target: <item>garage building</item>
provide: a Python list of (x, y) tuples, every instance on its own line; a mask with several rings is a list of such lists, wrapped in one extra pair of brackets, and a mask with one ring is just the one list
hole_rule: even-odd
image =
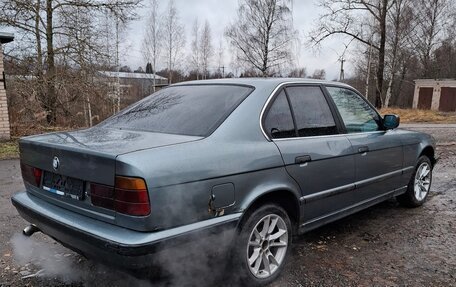
[(445, 79), (441, 80), (425, 79), (419, 79), (415, 81), (415, 89), (413, 103), (413, 108), (418, 109), (428, 109), (445, 112), (452, 112), (456, 111), (456, 79)]

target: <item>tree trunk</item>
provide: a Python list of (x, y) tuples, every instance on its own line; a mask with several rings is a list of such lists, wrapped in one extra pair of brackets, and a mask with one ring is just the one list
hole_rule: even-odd
[(91, 97), (87, 96), (87, 101), (88, 115), (88, 119), (89, 119), (88, 123), (91, 128), (93, 126), (92, 117), (92, 111), (91, 107), (90, 98)]
[(55, 77), (55, 58), (53, 42), (53, 13), (52, 0), (47, 0), (46, 5), (46, 23), (47, 25), (46, 30), (47, 52), (47, 61), (46, 59), (47, 67), (47, 74), (46, 89), (47, 95), (46, 106), (45, 108), (47, 112), (47, 123), (51, 125), (56, 123), (56, 100)]
[(38, 0), (35, 7), (35, 39), (36, 41), (37, 55), (35, 72), (37, 83), (37, 95), (36, 97), (41, 104), (46, 103), (46, 96), (43, 92), (44, 85), (43, 66), (43, 55), (41, 42), (40, 21), (41, 4), (41, 0)]
[[(401, 80), (399, 81), (398, 82), (398, 87), (397, 89), (398, 93), (396, 96), (394, 101), (393, 101), (395, 105), (400, 105), (398, 106), (402, 107), (407, 103), (403, 101), (404, 97), (401, 97), (400, 91), (401, 93), (402, 89), (402, 86), (406, 76), (407, 72), (407, 65), (404, 63), (402, 66), (401, 76)], [(397, 101), (400, 99), (401, 99), (401, 101)]]
[(172, 64), (172, 42), (171, 37), (170, 35), (169, 46), (169, 57), (168, 74), (168, 83), (171, 84), (172, 84), (172, 70), (171, 72)]
[(85, 124), (86, 128), (89, 124), (88, 113), (87, 114), (86, 102), (83, 102), (83, 109)]
[(35, 36), (37, 48), (37, 74), (39, 77), (42, 73), (42, 66), (43, 62), (42, 61), (42, 57), (41, 36), (39, 27), (40, 25), (40, 8), (41, 2), (42, 1), (38, 0), (35, 7), (35, 14), (36, 12), (35, 21)]
[(378, 62), (377, 79), (377, 86), (375, 102), (375, 108), (381, 108), (382, 106), (383, 82), (384, 80), (385, 56), (386, 31), (386, 26), (387, 10), (388, 0), (383, 0), (382, 9), (380, 17), (380, 45)]
[(367, 72), (366, 80), (365, 85), (365, 98), (368, 99), (369, 93), (369, 87), (370, 77), (371, 69), (372, 51), (372, 43), (369, 47), (368, 53), (369, 53), (368, 57)]
[(156, 91), (156, 55), (157, 57), (155, 50), (156, 52), (156, 48), (154, 48), (153, 57), (153, 67), (152, 71), (153, 75), (153, 93), (157, 92)]
[(390, 101), (392, 94), (392, 86), (393, 82), (394, 74), (392, 74), (388, 86), (385, 98), (385, 101), (383, 107), (388, 109)]

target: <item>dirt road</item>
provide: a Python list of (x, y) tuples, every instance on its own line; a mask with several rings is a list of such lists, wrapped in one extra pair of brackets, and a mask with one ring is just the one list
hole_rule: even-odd
[[(294, 242), (291, 257), (284, 273), (272, 286), (456, 286), (456, 128), (448, 128), (418, 125), (406, 127), (432, 133), (438, 141), (438, 153), (440, 160), (434, 171), (433, 185), (429, 200), (424, 207), (413, 209), (402, 208), (393, 200), (384, 203), (306, 234)], [(172, 278), (158, 279), (153, 282), (139, 280), (127, 275), (96, 264), (81, 257), (58, 244), (48, 237), (38, 234), (29, 239), (24, 239), (19, 233), (27, 223), (20, 218), (10, 203), (10, 196), (23, 188), (20, 176), (18, 160), (0, 161), (0, 286), (145, 286), (220, 285), (221, 282), (213, 282), (209, 274), (225, 271), (218, 269), (223, 258), (216, 258), (207, 266), (200, 268), (180, 262), (175, 265), (180, 267)], [(181, 270), (192, 270), (185, 273)]]

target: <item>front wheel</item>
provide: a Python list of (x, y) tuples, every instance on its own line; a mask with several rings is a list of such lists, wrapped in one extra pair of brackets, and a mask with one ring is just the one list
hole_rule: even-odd
[(422, 205), (426, 200), (428, 196), (430, 190), (432, 179), (432, 164), (430, 160), (427, 156), (422, 156), (419, 158), (414, 172), (407, 187), (406, 193), (397, 197), (398, 202), (404, 206), (411, 207), (417, 207)]
[(235, 247), (235, 253), (233, 257), (233, 267), (238, 270), (242, 283), (248, 286), (261, 286), (270, 283), (278, 277), (284, 266), (290, 248), (292, 235), (291, 223), (287, 212), (279, 206), (271, 204), (267, 204), (252, 212), (248, 217), (241, 225), (239, 235)]

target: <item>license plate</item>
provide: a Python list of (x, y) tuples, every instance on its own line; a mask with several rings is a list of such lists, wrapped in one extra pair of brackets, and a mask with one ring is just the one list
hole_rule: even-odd
[(43, 189), (47, 191), (58, 195), (70, 197), (74, 199), (83, 200), (84, 194), (84, 182), (81, 180), (49, 172), (45, 172), (43, 179)]

